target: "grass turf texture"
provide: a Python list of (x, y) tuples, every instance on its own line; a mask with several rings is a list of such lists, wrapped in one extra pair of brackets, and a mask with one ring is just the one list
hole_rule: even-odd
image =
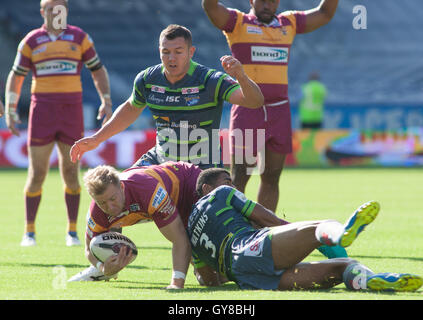
[[(171, 247), (169, 242), (162, 236), (153, 223), (148, 223), (125, 228), (124, 233), (138, 245), (139, 255), (135, 261), (120, 273), (118, 280), (107, 282), (92, 282), (66, 283), (67, 279), (88, 266), (82, 247), (65, 247), (66, 216), (63, 189), (60, 176), (57, 170), (51, 170), (44, 185), (41, 205), (36, 222), (37, 246), (29, 248), (20, 247), (24, 226), (24, 212), (23, 189), (26, 177), (26, 170), (0, 170), (0, 206), (2, 219), (0, 273), (0, 300), (75, 300), (104, 300), (280, 300), (303, 299), (346, 300), (423, 299), (423, 289), (415, 293), (368, 293), (347, 291), (342, 284), (330, 290), (282, 292), (268, 291), (240, 291), (233, 282), (218, 288), (206, 288), (198, 286), (190, 267), (187, 277), (185, 290), (171, 291), (162, 289), (169, 283), (171, 272)], [(286, 169), (280, 182), (281, 190), (277, 214), (290, 221), (336, 219), (343, 223), (358, 206), (369, 200), (378, 200), (382, 207), (378, 217), (348, 250), (350, 257), (355, 258), (376, 272), (405, 272), (423, 275), (423, 221), (421, 211), (421, 196), (423, 171), (419, 169), (336, 169), (316, 170)], [(85, 218), (90, 199), (83, 189), (78, 224), (79, 239), (84, 240)], [(259, 180), (258, 176), (253, 176), (246, 190), (247, 197), (256, 201), (256, 192)], [(316, 250), (305, 261), (326, 259)]]

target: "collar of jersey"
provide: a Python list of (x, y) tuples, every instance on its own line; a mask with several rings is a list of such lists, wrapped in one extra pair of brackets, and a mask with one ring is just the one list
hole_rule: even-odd
[(260, 25), (267, 27), (280, 27), (281, 25), (277, 17), (275, 15), (271, 22), (267, 24), (258, 20), (257, 16), (254, 15), (252, 8), (248, 14), (254, 17), (254, 22)]
[[(198, 63), (194, 62), (191, 58), (190, 62), (190, 66), (187, 72), (188, 75), (191, 76), (192, 76), (195, 70), (198, 65)], [(164, 74), (164, 68), (163, 63), (161, 69), (162, 74)]]

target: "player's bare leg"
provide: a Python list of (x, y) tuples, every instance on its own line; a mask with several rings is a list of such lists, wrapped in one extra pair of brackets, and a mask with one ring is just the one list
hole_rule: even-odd
[(250, 177), (251, 176), (247, 174), (247, 169), (248, 167), (244, 159), (241, 164), (235, 163), (235, 159), (234, 155), (232, 155), (231, 162), (231, 178), (233, 183), (237, 190), (238, 190), (244, 193), (245, 189)]
[(257, 201), (265, 207), (274, 212), (275, 212), (277, 207), (279, 196), (279, 182), (282, 171), (284, 166), (286, 155), (282, 154), (276, 153), (266, 148), (265, 151), (265, 159), (264, 170), (260, 177), (261, 180), (258, 192), (258, 196)]
[(47, 175), (49, 168), (49, 160), (54, 146), (54, 142), (43, 146), (29, 146), (28, 151), (28, 157), (29, 161), (27, 181), (26, 180), (25, 191), (30, 192), (32, 193), (40, 191)]
[(343, 282), (343, 276), (344, 272), (349, 265), (359, 263), (351, 258), (337, 258), (323, 261), (306, 263), (300, 263), (284, 271), (279, 283), (278, 290), (294, 290), (303, 289), (307, 290), (312, 289), (326, 289), (331, 288)]
[[(297, 222), (272, 228), (272, 253), (274, 264), (276, 269), (287, 269), (299, 263), (315, 249), (323, 244), (316, 238), (315, 233), (317, 226), (321, 223), (329, 222), (330, 220), (326, 221), (313, 221)], [(339, 224), (341, 229), (343, 227)]]
[(20, 246), (33, 246), (36, 244), (35, 237), (35, 220), (37, 215), (40, 202), (41, 201), (42, 187), (49, 169), (49, 160), (55, 143), (51, 143), (43, 146), (28, 146), (28, 157), (29, 161), (27, 178), (24, 190), (25, 196), (25, 232)]
[(65, 201), (67, 209), (68, 222), (66, 240), (67, 246), (73, 246), (81, 244), (77, 236), (77, 230), (76, 226), (80, 200), (80, 192), (81, 190), (79, 182), (79, 162), (73, 162), (70, 160), (69, 153), (72, 146), (59, 141), (57, 142), (59, 158), (59, 168), (65, 188)]
[(68, 189), (72, 190), (76, 190), (80, 189), (79, 176), (78, 178), (79, 172), (79, 162), (73, 163), (70, 159), (69, 154), (71, 146), (62, 142), (58, 141), (57, 143), (58, 149), (59, 167), (62, 178), (65, 185)]
[(348, 258), (337, 258), (323, 261), (306, 263), (300, 263), (290, 268), (285, 270), (281, 277), (278, 287), (279, 290), (296, 290), (303, 289), (307, 290), (314, 289), (326, 289), (331, 288), (343, 282), (347, 289), (356, 291), (360, 290), (381, 291), (407, 291), (412, 292), (418, 290), (423, 284), (423, 278), (415, 274), (403, 273), (375, 273), (366, 266), (355, 260)]

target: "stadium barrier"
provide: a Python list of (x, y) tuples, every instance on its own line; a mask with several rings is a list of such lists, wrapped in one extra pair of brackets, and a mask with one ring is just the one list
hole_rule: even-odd
[[(400, 167), (409, 166), (423, 166), (423, 126), (404, 130), (388, 131), (378, 131), (370, 130), (366, 131), (352, 130), (295, 130), (293, 136), (293, 152), (288, 156), (286, 165), (292, 167), (322, 167), (345, 166), (396, 166)], [(83, 155), (81, 162), (82, 167), (94, 167), (101, 164), (108, 164), (120, 168), (130, 167), (138, 158), (155, 144), (156, 140), (155, 130), (151, 129), (143, 131), (139, 130), (125, 131), (118, 134), (99, 145), (97, 149), (90, 151)], [(27, 135), (24, 130), (19, 137), (13, 136), (8, 130), (0, 130), (0, 167), (7, 168), (24, 168), (28, 167), (27, 148)], [(228, 129), (222, 129), (220, 133), (224, 165), (230, 165), (229, 147)], [(51, 167), (57, 167), (57, 153), (54, 149), (50, 162)], [(86, 136), (92, 135), (94, 131), (87, 131)]]

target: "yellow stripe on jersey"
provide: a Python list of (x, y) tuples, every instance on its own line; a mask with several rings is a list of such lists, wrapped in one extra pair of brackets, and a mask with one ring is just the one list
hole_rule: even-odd
[(288, 66), (284, 65), (280, 65), (276, 66), (274, 65), (243, 65), (244, 69), (251, 79), (257, 83), (262, 84), (284, 84), (288, 83), (288, 71), (287, 73)]
[[(58, 76), (38, 77), (37, 80), (32, 82), (31, 93), (63, 93), (82, 92), (82, 86), (81, 81), (79, 75), (72, 75), (70, 76)], [(52, 82), (54, 82), (54, 86), (51, 86)]]
[[(173, 201), (175, 206), (177, 206), (178, 202), (179, 194), (179, 180), (174, 173), (170, 170), (166, 168), (162, 168), (168, 176), (172, 182), (172, 188), (170, 196)], [(156, 179), (163, 186), (165, 185), (162, 179), (159, 174), (155, 171), (151, 169), (148, 169), (144, 171), (144, 172)]]

